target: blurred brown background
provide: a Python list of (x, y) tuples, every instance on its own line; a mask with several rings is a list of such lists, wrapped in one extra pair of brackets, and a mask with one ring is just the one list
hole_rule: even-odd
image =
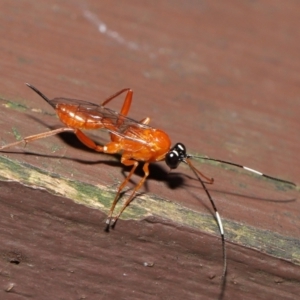
[[(0, 2), (0, 51), (1, 143), (6, 144), (16, 139), (58, 127), (59, 123), (50, 107), (23, 84), (28, 81), (50, 98), (59, 97), (76, 98), (98, 103), (122, 88), (129, 87), (135, 91), (129, 116), (139, 120), (149, 115), (153, 127), (165, 130), (173, 142), (183, 142), (190, 152), (239, 163), (277, 177), (299, 183), (300, 107), (300, 47), (299, 20), (300, 5), (298, 1), (228, 1), (219, 3), (208, 1), (161, 1), (157, 4), (146, 1), (4, 1)], [(194, 163), (202, 172), (216, 180), (209, 188), (224, 222), (228, 251), (228, 272), (225, 286), (221, 286), (222, 261), (221, 242), (211, 206), (200, 186), (185, 165), (171, 173), (163, 163), (152, 165), (150, 178), (139, 196), (113, 231), (108, 234), (103, 231), (105, 216), (116, 189), (129, 170), (121, 165), (118, 157), (95, 153), (82, 147), (72, 135), (63, 135), (28, 144), (25, 150), (20, 146), (1, 156), (1, 177), (6, 180), (1, 183), (0, 195), (1, 215), (1, 276), (0, 299), (183, 299), (295, 299), (300, 291), (300, 274), (299, 229), (300, 225), (299, 188), (291, 189), (221, 165)], [(124, 98), (120, 97), (109, 106), (119, 111)], [(143, 173), (140, 169), (129, 186), (134, 185)], [(71, 199), (54, 196), (40, 187)]]

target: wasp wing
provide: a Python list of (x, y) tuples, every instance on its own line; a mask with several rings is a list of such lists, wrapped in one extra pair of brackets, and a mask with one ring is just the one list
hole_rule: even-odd
[[(143, 140), (142, 135), (140, 135), (138, 130), (133, 129), (151, 129), (152, 127), (150, 126), (123, 115), (107, 107), (90, 102), (82, 100), (66, 98), (55, 98), (47, 102), (54, 108), (56, 108), (58, 104), (71, 105), (76, 108), (76, 112), (85, 114), (90, 118), (89, 123), (93, 122), (100, 123), (104, 126), (103, 130), (105, 130), (122, 138), (138, 142), (143, 144), (147, 144), (147, 142)], [(106, 124), (113, 125), (115, 129), (106, 128)], [(109, 123), (105, 121), (109, 119)]]

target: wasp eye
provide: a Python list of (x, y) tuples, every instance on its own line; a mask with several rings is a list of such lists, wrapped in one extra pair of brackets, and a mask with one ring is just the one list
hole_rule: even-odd
[(178, 166), (180, 162), (180, 158), (178, 152), (174, 151), (176, 150), (172, 150), (170, 151), (166, 154), (165, 161), (168, 166), (172, 169), (176, 169)]
[(173, 149), (177, 149), (175, 150), (178, 151), (180, 155), (181, 157), (181, 155), (184, 156), (186, 155), (186, 150), (185, 146), (181, 143), (177, 143), (174, 147)]

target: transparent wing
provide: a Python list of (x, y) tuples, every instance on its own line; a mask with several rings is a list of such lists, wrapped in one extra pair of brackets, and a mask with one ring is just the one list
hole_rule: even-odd
[[(89, 118), (89, 123), (93, 122), (102, 124), (104, 127), (103, 129), (107, 131), (123, 138), (131, 140), (144, 144), (148, 143), (142, 139), (142, 135), (138, 129), (152, 129), (152, 127), (148, 125), (143, 124), (133, 119), (123, 115), (111, 109), (104, 106), (82, 100), (73, 99), (65, 98), (54, 98), (48, 102), (51, 106), (55, 108), (59, 104), (68, 104), (77, 107), (76, 112), (86, 114)], [(114, 125), (115, 129), (113, 130), (110, 128), (106, 128), (104, 124)], [(109, 123), (106, 121), (109, 120)]]

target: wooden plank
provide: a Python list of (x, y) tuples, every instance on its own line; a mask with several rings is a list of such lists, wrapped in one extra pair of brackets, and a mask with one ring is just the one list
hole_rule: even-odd
[[(50, 98), (69, 97), (100, 103), (107, 97), (124, 87), (134, 88), (134, 98), (130, 116), (138, 120), (149, 116), (154, 127), (166, 130), (174, 142), (183, 142), (189, 151), (243, 164), (271, 175), (299, 183), (300, 172), (297, 164), (300, 140), (299, 33), (298, 4), (291, 2), (287, 5), (267, 0), (258, 3), (233, 1), (216, 5), (208, 1), (179, 1), (172, 3), (165, 0), (153, 6), (144, 1), (131, 1), (113, 6), (111, 2), (90, 0), (81, 5), (68, 1), (23, 1), (3, 1), (0, 14), (1, 52), (1, 144), (12, 142), (17, 138), (42, 132), (60, 125), (52, 109), (22, 83), (29, 82), (37, 87)], [(103, 221), (114, 192), (128, 169), (119, 164), (119, 157), (99, 154), (86, 149), (70, 133), (28, 144), (24, 151), (21, 147), (1, 156), (1, 177), (18, 183), (2, 183), (0, 196), (3, 215), (1, 219), (2, 287), (3, 299), (17, 299), (21, 295), (38, 299), (45, 298), (44, 289), (50, 266), (55, 265), (50, 287), (59, 298), (75, 298), (74, 283), (82, 283), (79, 297), (93, 297), (96, 292), (99, 298), (118, 297), (159, 299), (168, 297), (193, 299), (201, 294), (203, 298), (216, 298), (221, 294), (220, 277), (222, 266), (221, 245), (217, 227), (209, 202), (186, 165), (171, 173), (163, 163), (151, 166), (151, 175), (140, 196), (134, 201), (115, 231), (108, 235), (102, 232)], [(299, 292), (299, 186), (295, 189), (271, 183), (225, 166), (195, 162), (202, 172), (215, 178), (215, 184), (209, 187), (223, 219), (228, 248), (228, 273), (223, 298), (250, 299), (279, 298), (294, 299)], [(10, 258), (12, 252), (18, 257), (19, 249), (27, 258), (17, 265)], [(89, 253), (73, 271), (71, 266), (78, 257), (91, 250), (97, 257)], [(139, 256), (156, 262), (152, 268), (145, 268)], [(36, 188), (41, 188), (72, 199), (58, 198)], [(110, 106), (119, 111), (122, 97)], [(75, 273), (73, 285), (63, 279)], [(58, 267), (58, 261), (65, 253), (71, 254), (63, 258), (63, 268)], [(133, 179), (136, 183), (143, 171), (139, 170)], [(113, 280), (118, 288), (108, 288)], [(114, 245), (105, 250), (102, 243)], [(100, 135), (99, 142), (105, 141), (106, 135)], [(56, 243), (60, 235), (66, 242)], [(94, 221), (84, 220), (88, 214)], [(85, 208), (81, 204), (98, 209)], [(71, 213), (74, 221), (68, 221)]]

